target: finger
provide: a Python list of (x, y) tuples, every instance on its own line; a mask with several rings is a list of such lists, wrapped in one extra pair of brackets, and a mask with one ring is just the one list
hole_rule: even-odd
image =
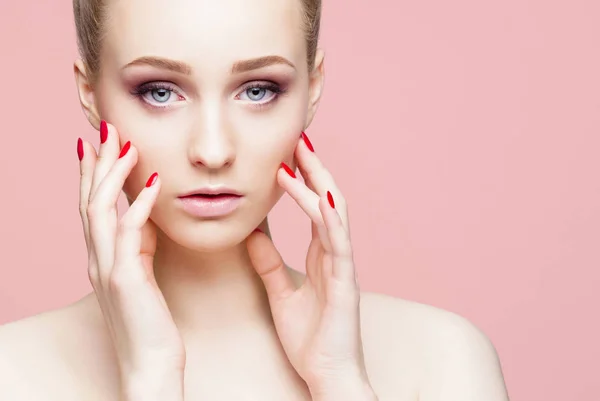
[(77, 147), (78, 156), (80, 160), (80, 180), (79, 203), (79, 210), (83, 226), (86, 245), (90, 252), (90, 247), (89, 226), (87, 214), (87, 210), (91, 185), (97, 156), (94, 147), (86, 141), (84, 141), (80, 138), (78, 138)]
[(320, 292), (321, 288), (321, 283), (325, 282), (323, 279), (323, 267), (322, 258), (324, 257), (325, 253), (324, 249), (322, 245), (320, 238), (317, 238), (310, 241), (306, 256), (306, 274), (309, 281), (313, 283), (317, 287)]
[[(298, 168), (304, 180), (305, 185), (311, 190), (316, 193), (318, 193), (317, 192), (307, 176), (306, 172), (300, 167), (302, 166), (298, 166)], [(318, 237), (318, 228), (316, 224), (314, 224), (311, 220), (311, 236), (313, 239)]]
[[(298, 165), (298, 170), (299, 170), (306, 185), (309, 189), (318, 194), (317, 190), (311, 181), (307, 173), (304, 169), (302, 165)], [(308, 150), (314, 153), (314, 149), (312, 144), (304, 132), (300, 134)], [(313, 222), (311, 225), (311, 234), (313, 239), (319, 235), (318, 232), (317, 227)]]
[(352, 281), (356, 282), (356, 276), (353, 259), (353, 254), (350, 239), (344, 226), (343, 222), (336, 209), (336, 203), (331, 192), (328, 191), (325, 197), (320, 199), (319, 206), (328, 232), (332, 250), (332, 271), (333, 277), (341, 281), (349, 282)]
[(114, 264), (115, 240), (118, 214), (117, 207), (117, 202), (125, 182), (130, 173), (137, 161), (138, 156), (137, 151), (133, 145), (125, 145), (130, 147), (128, 151), (123, 156), (117, 160), (99, 185), (88, 206), (87, 212), (90, 228), (90, 235), (98, 261), (100, 274), (103, 280), (108, 279), (110, 270)]
[(295, 150), (295, 155), (298, 162), (298, 166), (304, 179), (310, 183), (316, 193), (320, 196), (325, 196), (327, 191), (330, 191), (336, 200), (336, 206), (345, 227), (349, 233), (349, 225), (346, 202), (334, 179), (330, 172), (326, 169), (321, 161), (314, 151), (311, 151), (312, 145), (308, 145), (310, 141), (304, 132)]
[(267, 235), (259, 231), (256, 231), (247, 238), (247, 247), (250, 259), (253, 266), (263, 282), (266, 291), (271, 304), (275, 303), (288, 297), (295, 292), (294, 284), (282, 258), (272, 242)]
[(151, 263), (144, 264), (149, 269), (145, 271), (118, 271), (129, 266), (135, 265), (135, 261), (141, 259), (152, 260), (156, 249), (156, 237), (145, 235), (144, 229), (148, 222), (151, 212), (161, 188), (161, 183), (157, 173), (153, 173), (149, 178), (145, 186), (140, 192), (135, 200), (121, 219), (118, 225), (117, 234), (115, 244), (115, 268), (111, 274), (124, 274), (129, 277), (146, 279), (148, 276), (153, 277), (153, 271), (150, 269)]
[(118, 158), (120, 149), (119, 138), (116, 128), (112, 125), (107, 123), (103, 120), (100, 125), (100, 145), (92, 182), (92, 186), (90, 190), (90, 199), (92, 199), (100, 184), (112, 167)]
[(319, 196), (299, 180), (290, 174), (284, 166), (286, 165), (282, 163), (282, 168), (279, 169), (277, 176), (277, 180), (279, 184), (297, 203), (315, 225), (320, 239), (323, 243), (323, 247), (328, 250), (330, 249), (327, 231), (324, 224), (318, 204), (319, 202)]

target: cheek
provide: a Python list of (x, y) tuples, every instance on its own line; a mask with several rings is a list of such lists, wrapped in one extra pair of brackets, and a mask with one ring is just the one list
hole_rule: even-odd
[(248, 181), (254, 183), (251, 185), (260, 191), (272, 192), (280, 187), (277, 182), (276, 176), (282, 162), (284, 162), (292, 167), (296, 164), (294, 160), (294, 151), (300, 138), (300, 131), (286, 127), (279, 130), (266, 130), (254, 135), (251, 139), (244, 138), (243, 143), (239, 143), (240, 154), (238, 160), (239, 163), (238, 170), (242, 175), (247, 177)]
[(264, 166), (277, 166), (283, 161), (288, 163), (292, 162), (294, 150), (299, 141), (306, 117), (306, 106), (296, 98), (293, 103), (281, 108), (276, 108), (272, 111), (256, 118), (246, 118), (237, 120), (245, 122), (234, 128), (238, 133), (237, 137), (239, 138), (237, 145), (239, 153), (248, 155), (256, 162)]
[(264, 133), (255, 139), (254, 144), (245, 144), (247, 158), (240, 164), (241, 170), (247, 170), (244, 174), (250, 174), (245, 181), (249, 186), (262, 200), (260, 203), (262, 212), (267, 213), (284, 193), (284, 191), (277, 182), (277, 173), (283, 161), (294, 168), (296, 164), (294, 160), (294, 152), (300, 136), (300, 131), (288, 127), (282, 131)]
[(294, 151), (297, 141), (300, 136), (300, 131), (294, 130), (287, 129), (269, 134), (261, 135), (260, 139), (257, 139), (257, 144), (252, 147), (254, 155), (270, 163), (276, 163), (278, 164), (283, 161), (290, 161)]
[(164, 148), (156, 147), (151, 143), (140, 138), (135, 142), (135, 135), (132, 135), (133, 139), (128, 139), (137, 143), (138, 161), (131, 171), (124, 184), (123, 190), (129, 199), (135, 199), (139, 193), (144, 187), (147, 181), (152, 174), (158, 171), (163, 178), (169, 169), (165, 167), (169, 165), (168, 160), (164, 159), (169, 156), (164, 152)]

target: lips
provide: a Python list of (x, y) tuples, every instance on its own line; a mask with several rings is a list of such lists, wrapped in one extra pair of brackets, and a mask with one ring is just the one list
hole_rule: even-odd
[(218, 194), (193, 194), (185, 196), (179, 197), (182, 198), (192, 198), (209, 199), (216, 200), (229, 198), (236, 197), (240, 197), (240, 195), (233, 194), (227, 193), (222, 193)]
[(194, 193), (180, 196), (178, 200), (178, 204), (185, 211), (191, 215), (196, 217), (207, 218), (216, 218), (228, 215), (237, 209), (243, 203), (243, 196), (232, 193), (221, 192), (219, 193)]
[(185, 197), (212, 197), (229, 196), (237, 196), (232, 194), (226, 193), (220, 193), (218, 194), (190, 194), (192, 195), (182, 196)]
[(179, 196), (179, 198), (194, 197), (210, 198), (227, 197), (238, 197), (242, 194), (233, 189), (220, 186), (218, 187), (207, 187), (194, 190), (188, 192), (184, 194)]

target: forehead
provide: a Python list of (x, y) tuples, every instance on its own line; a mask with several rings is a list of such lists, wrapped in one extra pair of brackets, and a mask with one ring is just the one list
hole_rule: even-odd
[(302, 5), (300, 0), (110, 0), (108, 11), (104, 47), (117, 64), (123, 65), (136, 58), (149, 55), (167, 57), (188, 62), (194, 67), (210, 65), (214, 68), (227, 68), (236, 60), (275, 54), (288, 58), (297, 63), (305, 54), (305, 46), (302, 25)]

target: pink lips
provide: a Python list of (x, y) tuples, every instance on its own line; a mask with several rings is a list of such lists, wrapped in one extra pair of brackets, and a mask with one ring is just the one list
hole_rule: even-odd
[(232, 213), (240, 204), (243, 198), (242, 196), (236, 194), (226, 193), (220, 193), (222, 194), (210, 195), (202, 194), (183, 196), (177, 199), (187, 213), (197, 217), (221, 217)]

